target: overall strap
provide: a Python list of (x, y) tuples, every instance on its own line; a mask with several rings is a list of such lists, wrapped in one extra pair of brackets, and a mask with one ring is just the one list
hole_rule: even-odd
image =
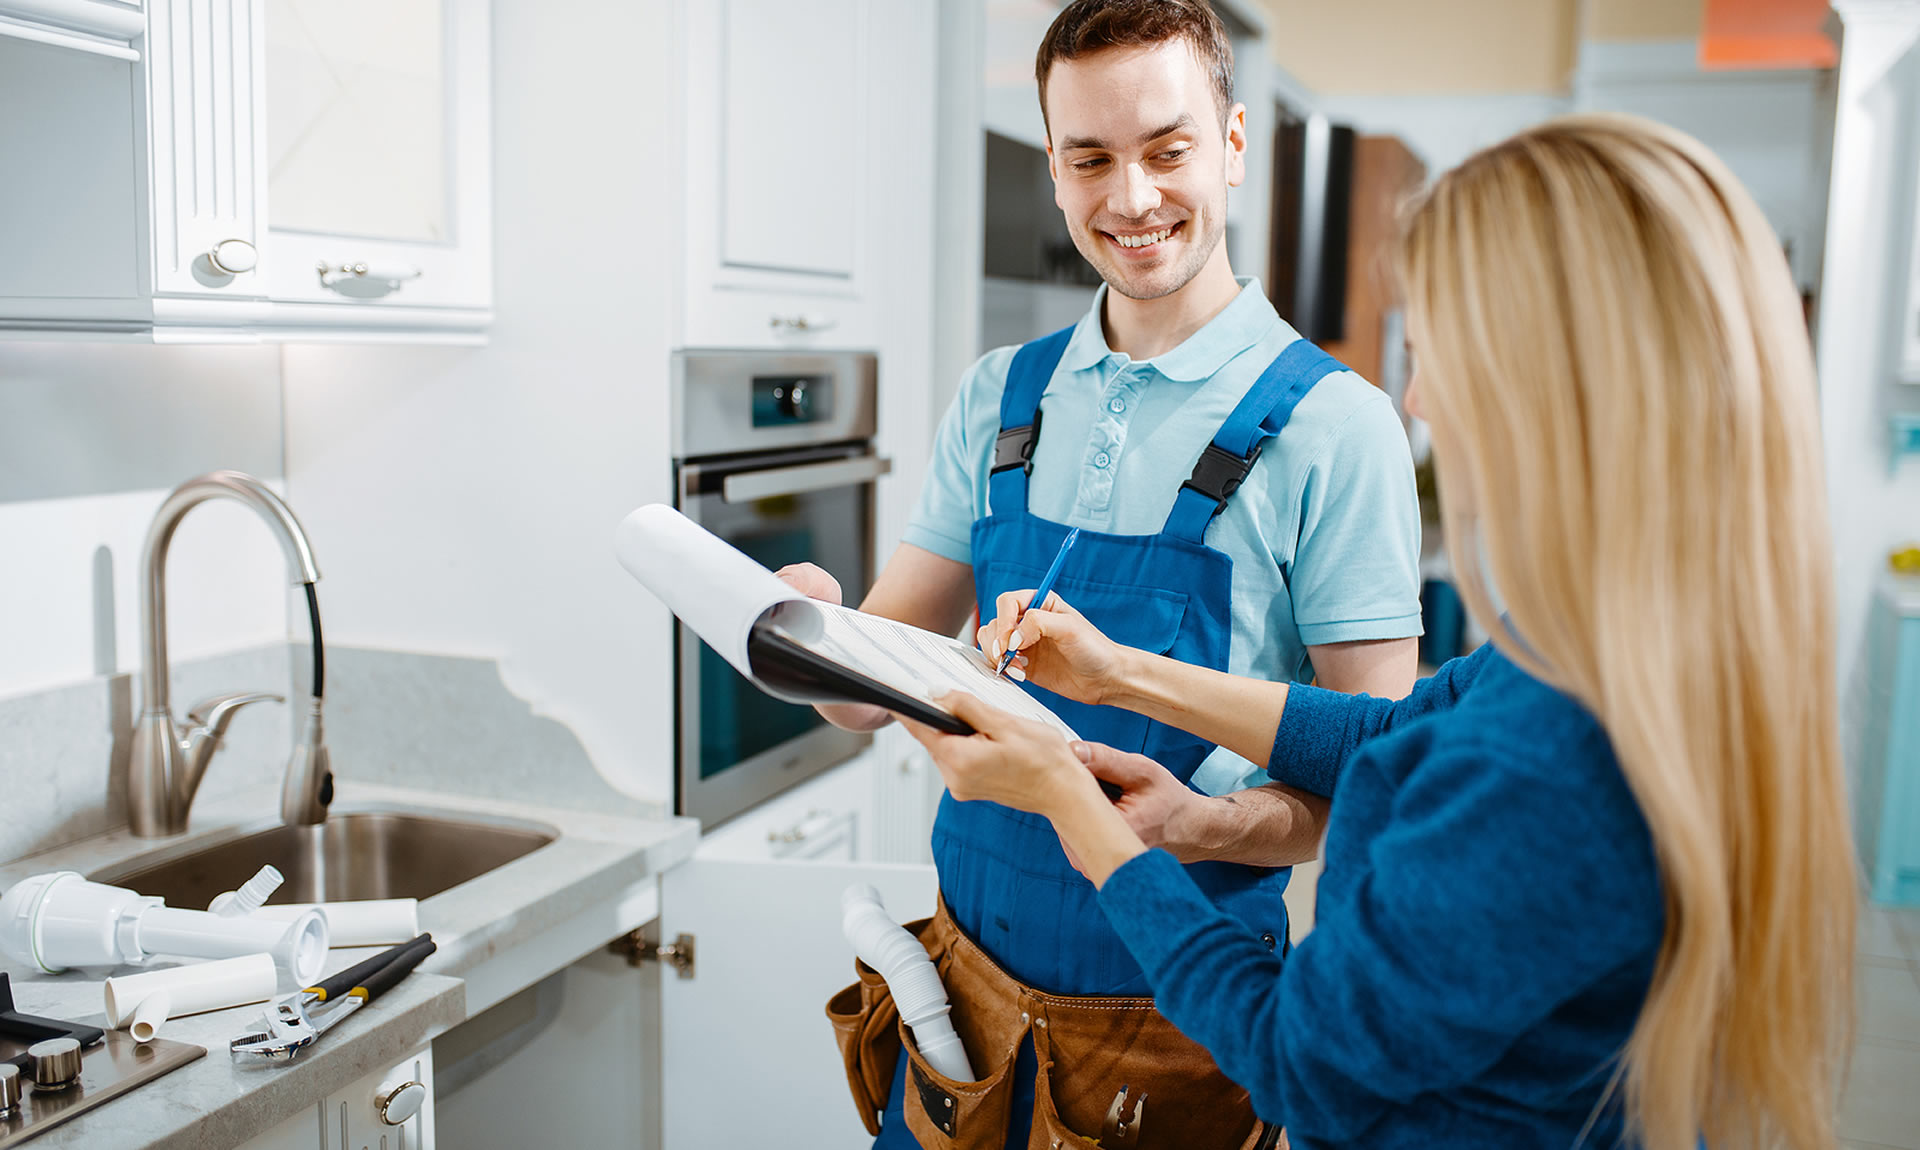
[(1249, 473), (1268, 438), (1279, 435), (1302, 398), (1324, 377), (1347, 368), (1303, 337), (1288, 345), (1272, 362), (1231, 413), (1195, 465), (1191, 476), (1180, 488), (1164, 532), (1197, 543), (1202, 542), (1207, 529)]
[(1011, 362), (1001, 401), (1000, 426), (989, 477), (989, 508), (992, 514), (1026, 510), (1028, 478), (1040, 428), (1039, 403), (1076, 327), (1071, 326), (1021, 346)]

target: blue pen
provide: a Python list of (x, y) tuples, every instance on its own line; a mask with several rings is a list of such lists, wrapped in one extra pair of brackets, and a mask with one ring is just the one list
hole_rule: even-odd
[[(1076, 527), (1070, 530), (1031, 600), (1027, 609), (1031, 609), (1035, 604), (1044, 605), (1063, 567), (1065, 558), (1080, 534), (1080, 529)], [(1004, 675), (1016, 654), (1015, 649), (1009, 645), (996, 673)], [(1027, 610), (1023, 608), (1019, 618), (1023, 618)], [(1016, 630), (1019, 621), (1017, 617)]]

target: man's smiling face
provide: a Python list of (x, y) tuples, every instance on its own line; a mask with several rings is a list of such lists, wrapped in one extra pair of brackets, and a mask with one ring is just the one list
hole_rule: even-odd
[(1049, 155), (1057, 198), (1077, 247), (1114, 291), (1139, 301), (1172, 295), (1194, 279), (1216, 253), (1224, 235), (1228, 188), (1244, 180), (1244, 106), (1233, 106), (1224, 131), (1211, 83), (1184, 39), (1138, 48), (1114, 48), (1054, 63), (1044, 93), (1050, 130)]

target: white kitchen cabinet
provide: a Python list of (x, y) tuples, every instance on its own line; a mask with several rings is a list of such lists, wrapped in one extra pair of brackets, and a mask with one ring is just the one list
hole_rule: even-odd
[(236, 1150), (433, 1150), (436, 1144), (433, 1055), (430, 1047), (424, 1047), (393, 1064), (377, 1070), (240, 1145)]
[(686, 179), (686, 226), (683, 244), (685, 290), (679, 326), (683, 347), (872, 347), (880, 343), (878, 297), (885, 292), (922, 290), (927, 270), (889, 243), (888, 214), (875, 209), (895, 186), (895, 148), (928, 148), (929, 123), (924, 120), (934, 61), (935, 6), (928, 0), (719, 0), (683, 3)]
[[(334, 339), (476, 342), (491, 321), (489, 14), (487, 0), (412, 0), (390, 4), (290, 0), (0, 0), (0, 165), (10, 173), (0, 194), (0, 243), (11, 255), (0, 275), (0, 331), (124, 336), (162, 341)], [(40, 25), (25, 24), (24, 10), (41, 10)]]

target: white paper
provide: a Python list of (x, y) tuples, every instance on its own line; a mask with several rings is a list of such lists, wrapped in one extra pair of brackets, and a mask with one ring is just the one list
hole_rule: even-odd
[(615, 532), (615, 554), (631, 574), (740, 673), (765, 688), (754, 675), (749, 661), (748, 640), (754, 623), (778, 603), (810, 601), (752, 559), (665, 504), (649, 504), (636, 509), (623, 520)]
[(810, 601), (798, 607), (781, 606), (774, 617), (777, 628), (818, 653), (933, 706), (934, 696), (949, 691), (970, 693), (1002, 711), (1043, 722), (1070, 739), (1079, 737), (1062, 720), (1013, 682), (997, 674), (992, 660), (969, 644), (899, 622), (824, 603)]
[(749, 557), (664, 504), (642, 506), (623, 520), (616, 532), (615, 552), (628, 571), (744, 676), (769, 695), (799, 704), (842, 700), (844, 696), (769, 685), (751, 666), (748, 643), (754, 625), (764, 619), (795, 641), (848, 668), (925, 702), (945, 690), (971, 693), (999, 709), (1045, 723), (1069, 738), (1078, 738), (1067, 725), (1019, 686), (996, 674), (991, 660), (971, 645), (909, 625), (806, 598)]

